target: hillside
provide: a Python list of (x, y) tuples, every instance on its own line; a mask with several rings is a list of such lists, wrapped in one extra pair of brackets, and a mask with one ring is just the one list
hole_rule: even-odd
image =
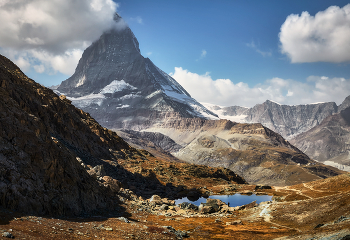
[(171, 119), (164, 123), (146, 130), (152, 132), (160, 132), (184, 147), (171, 153), (178, 158), (186, 162), (216, 167), (223, 167), (228, 168), (240, 175), (250, 184), (263, 184), (279, 186), (283, 186), (312, 181), (318, 179), (337, 175), (343, 171), (318, 163), (310, 158), (283, 138), (283, 137), (260, 124), (254, 124), (238, 123), (227, 120), (208, 120), (196, 118), (191, 119), (173, 120)]
[(340, 168), (350, 166), (349, 155), (350, 147), (349, 143), (350, 129), (350, 107), (344, 109), (339, 113), (330, 116), (323, 120), (321, 124), (297, 136), (291, 140), (291, 143), (294, 144), (308, 155), (314, 159), (323, 162), (328, 161), (325, 163), (332, 164), (341, 164), (337, 166)]

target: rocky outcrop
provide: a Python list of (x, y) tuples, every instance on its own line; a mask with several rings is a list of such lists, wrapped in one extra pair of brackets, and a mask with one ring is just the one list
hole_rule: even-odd
[(0, 55), (0, 192), (0, 203), (2, 207), (39, 214), (62, 215), (74, 215), (91, 212), (96, 210), (113, 208), (117, 202), (113, 192), (117, 191), (116, 182), (109, 179), (105, 182), (105, 186), (87, 173), (85, 168), (87, 164), (95, 165), (101, 159), (116, 159), (116, 155), (125, 158), (129, 155), (136, 154), (143, 155), (136, 150), (132, 148), (115, 133), (100, 126), (90, 115), (75, 107), (63, 96), (58, 97), (52, 90), (46, 88), (26, 77), (17, 66), (4, 57)]
[[(90, 113), (100, 124), (111, 129), (120, 129), (124, 128), (129, 129), (139, 130), (169, 118), (188, 117), (218, 118), (211, 112), (191, 97), (182, 86), (167, 74), (154, 65), (151, 60), (142, 56), (139, 49), (139, 43), (129, 27), (120, 30), (112, 29), (106, 32), (95, 42), (85, 50), (81, 58), (74, 74), (68, 79), (62, 82), (58, 89), (57, 93), (67, 95), (74, 105)], [(116, 14), (116, 21), (121, 21), (120, 16)]]
[[(321, 124), (313, 128), (312, 129), (297, 136), (290, 141), (296, 146), (312, 158), (323, 162), (327, 160), (333, 162), (344, 165), (350, 165), (350, 161), (349, 157), (350, 151), (350, 144), (349, 140), (350, 134), (350, 106), (341, 111), (340, 113), (332, 115), (323, 120)], [(341, 106), (345, 106), (347, 104), (345, 103), (341, 105)]]

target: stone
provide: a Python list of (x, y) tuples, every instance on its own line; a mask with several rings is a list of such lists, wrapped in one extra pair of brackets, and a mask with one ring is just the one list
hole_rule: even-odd
[(209, 205), (213, 205), (222, 206), (227, 204), (218, 199), (214, 199), (208, 198), (206, 201), (207, 204)]
[(160, 208), (160, 210), (164, 211), (169, 209), (169, 206), (165, 204), (163, 204)]
[(118, 193), (121, 188), (121, 184), (118, 180), (111, 178), (113, 177), (107, 176), (105, 176), (102, 178), (104, 182), (103, 185), (110, 188), (113, 192)]
[(130, 223), (130, 222), (127, 218), (123, 217), (118, 217), (117, 219), (121, 221), (124, 221), (126, 223)]
[(236, 211), (236, 207), (228, 207), (228, 205), (225, 205), (221, 206), (220, 212), (223, 213), (234, 213), (232, 212)]
[(161, 197), (157, 195), (153, 195), (150, 199), (149, 201), (151, 204), (155, 206), (156, 205), (162, 205), (163, 203), (163, 202)]
[(226, 221), (226, 225), (243, 225), (243, 222), (240, 220), (235, 220), (237, 221), (227, 222)]
[(254, 201), (248, 204), (244, 205), (238, 207), (238, 210), (250, 209), (258, 206), (259, 205), (255, 202), (257, 201)]
[(3, 232), (2, 235), (3, 237), (10, 238), (14, 238), (14, 237), (11, 233), (7, 232)]
[(195, 205), (191, 203), (187, 202), (184, 202), (177, 205), (182, 209), (198, 210), (198, 206)]
[(208, 205), (203, 205), (205, 204), (201, 203), (198, 208), (199, 212), (204, 214), (208, 214), (216, 212), (215, 211), (215, 210), (212, 206)]
[(271, 189), (272, 189), (271, 186), (263, 185), (256, 185), (255, 190)]

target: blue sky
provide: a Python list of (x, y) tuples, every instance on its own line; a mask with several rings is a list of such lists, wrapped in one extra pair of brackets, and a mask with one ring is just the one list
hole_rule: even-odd
[[(280, 49), (279, 34), (281, 26), (290, 14), (300, 14), (304, 11), (308, 11), (312, 15), (324, 10), (330, 6), (335, 4), (341, 7), (345, 6), (349, 1), (248, 1), (229, 1), (225, 0), (213, 1), (209, 0), (193, 1), (159, 1), (125, 0), (119, 2), (119, 13), (129, 24), (139, 41), (142, 54), (147, 57), (150, 52), (149, 58), (163, 70), (169, 73), (174, 71), (174, 67), (182, 67), (198, 74), (209, 72), (214, 79), (221, 78), (228, 78), (235, 82), (243, 81), (253, 85), (274, 77), (287, 78), (303, 81), (310, 75), (318, 75), (332, 77), (343, 77), (350, 78), (349, 64), (319, 63), (291, 64), (290, 60), (285, 54), (281, 54)], [(202, 50), (206, 51), (205, 57), (201, 58)], [(250, 47), (253, 42), (256, 48)], [(137, 19), (142, 19), (142, 23), (138, 22)]]
[[(160, 68), (174, 77), (196, 100), (226, 106), (234, 105), (251, 106), (269, 99), (284, 104), (303, 104), (317, 102), (335, 101), (338, 105), (350, 92), (350, 8), (349, 1), (312, 1), (278, 1), (274, 0), (264, 1), (258, 0), (232, 1), (226, 0), (212, 1), (208, 0), (174, 1), (154, 0), (148, 1), (134, 0), (109, 0), (79, 0), (81, 6), (70, 6), (70, 1), (55, 1), (39, 14), (57, 12), (62, 8), (62, 15), (67, 22), (48, 26), (64, 36), (57, 41), (45, 38), (35, 31), (16, 45), (17, 39), (10, 41), (4, 37), (6, 33), (0, 26), (0, 52), (14, 61), (32, 78), (46, 86), (55, 85), (70, 77), (83, 50), (109, 26), (111, 20), (107, 16), (116, 9), (133, 31), (139, 42), (142, 55), (149, 58)], [(30, 18), (39, 15), (27, 5), (18, 9), (18, 15), (29, 16), (22, 21), (30, 22), (34, 26), (48, 23), (44, 16), (42, 22)], [(3, 13), (9, 13), (5, 0), (0, 6), (0, 20), (9, 22), (16, 21), (15, 14), (6, 17)], [(66, 12), (67, 5), (75, 16), (73, 21)], [(33, 0), (39, 9), (41, 0)], [(19, 36), (28, 30), (16, 30)], [(85, 19), (87, 12), (91, 15), (91, 19)], [(66, 30), (68, 24), (74, 26)]]

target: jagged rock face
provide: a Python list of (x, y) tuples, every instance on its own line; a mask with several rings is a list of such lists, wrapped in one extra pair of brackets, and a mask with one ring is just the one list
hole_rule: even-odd
[[(282, 105), (268, 100), (262, 104), (258, 104), (251, 108), (241, 108), (236, 106), (232, 107), (218, 108), (214, 109), (214, 105), (209, 109), (219, 114), (217, 111), (220, 111), (220, 117), (240, 122), (251, 123), (260, 123), (283, 136), (284, 138), (289, 139), (301, 133), (306, 131), (319, 124), (328, 116), (338, 112), (338, 106), (333, 102), (291, 106)], [(344, 107), (346, 104), (344, 101)]]
[(317, 163), (288, 142), (280, 135), (265, 127), (261, 123), (253, 124), (242, 124), (225, 120), (208, 120), (196, 118), (190, 119), (170, 120), (160, 126), (150, 128), (146, 130), (163, 133), (185, 147), (176, 152), (171, 153), (176, 157), (186, 162), (205, 165), (215, 167), (225, 167), (243, 176), (246, 181), (251, 184), (256, 184), (282, 186), (295, 184), (314, 180), (339, 174), (342, 172), (333, 168)]
[(21, 211), (39, 214), (62, 215), (74, 215), (91, 212), (98, 209), (106, 209), (113, 208), (116, 203), (111, 190), (98, 183), (95, 178), (90, 176), (77, 159), (92, 162), (97, 159), (116, 159), (109, 150), (119, 152), (121, 157), (136, 151), (113, 132), (103, 128), (88, 114), (70, 104), (70, 102), (61, 95), (60, 99), (52, 90), (45, 88), (26, 77), (17, 66), (4, 57), (0, 55), (0, 190), (0, 204), (4, 207)]
[(337, 106), (334, 102), (292, 106), (282, 105), (269, 101), (267, 101), (261, 105), (257, 105), (250, 109), (247, 113), (248, 116), (246, 118), (247, 122), (257, 122), (261, 123), (265, 126), (279, 133), (289, 139), (294, 136), (298, 134), (308, 130), (313, 127), (317, 125), (325, 118), (330, 115), (337, 112)]
[(180, 84), (153, 64), (150, 59), (143, 57), (140, 52), (138, 41), (128, 26), (124, 29), (120, 30), (113, 29), (103, 34), (100, 38), (84, 51), (75, 72), (70, 78), (63, 82), (57, 90), (61, 93), (66, 95), (71, 99), (73, 104), (82, 109), (88, 112), (103, 125), (109, 128), (119, 129), (122, 128), (141, 129), (165, 118), (192, 117), (209, 117), (216, 118), (216, 116), (192, 98)]
[(312, 158), (322, 162), (328, 160), (340, 164), (346, 165), (350, 165), (350, 144), (349, 140), (350, 136), (350, 107), (343, 109), (340, 113), (328, 117), (319, 125), (306, 132), (302, 133), (291, 140), (291, 143), (299, 148)]

